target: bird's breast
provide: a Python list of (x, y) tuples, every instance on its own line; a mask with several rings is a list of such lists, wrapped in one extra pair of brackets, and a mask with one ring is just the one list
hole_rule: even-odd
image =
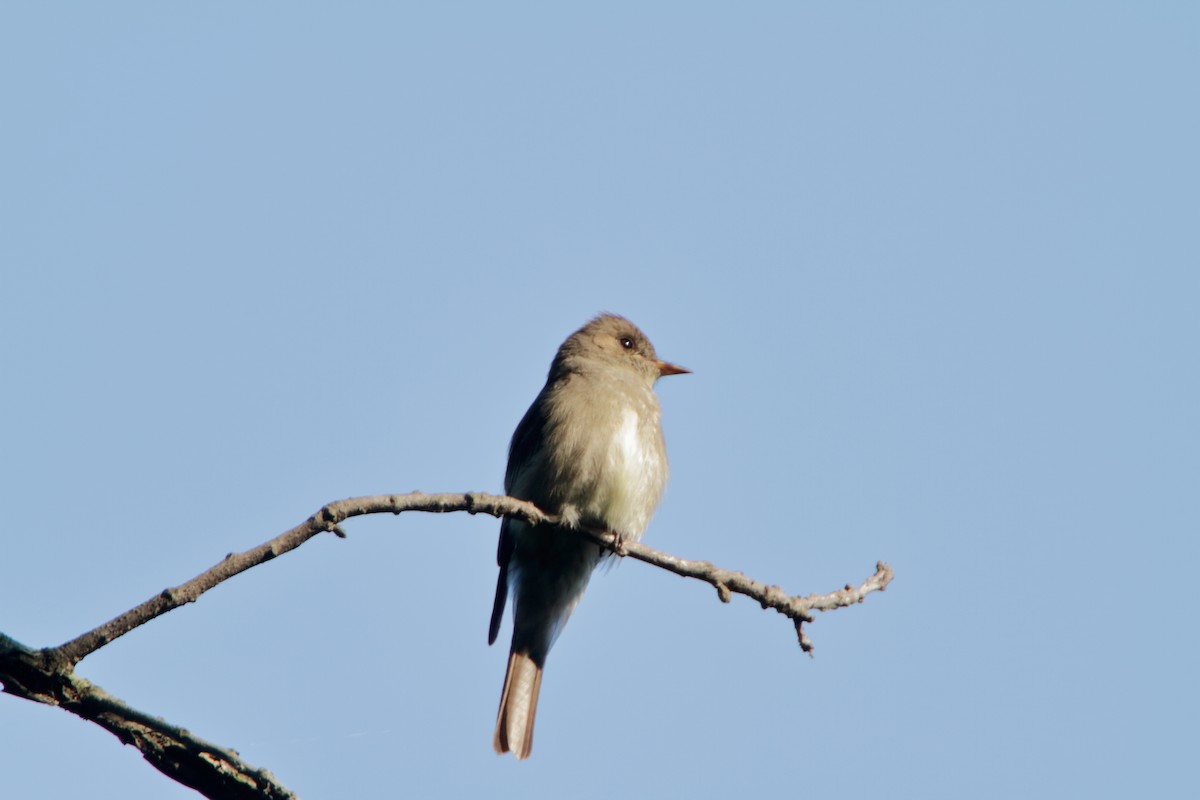
[(660, 500), (667, 476), (667, 464), (656, 414), (640, 415), (634, 408), (624, 408), (608, 444), (594, 494), (595, 506), (588, 511), (604, 522), (609, 529), (631, 538), (640, 538)]

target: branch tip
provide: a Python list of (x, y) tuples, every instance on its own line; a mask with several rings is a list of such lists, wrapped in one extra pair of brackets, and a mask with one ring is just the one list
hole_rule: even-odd
[(814, 648), (811, 642), (806, 635), (803, 629), (803, 623), (807, 620), (795, 619), (794, 624), (798, 639), (799, 644), (802, 650), (812, 658)]

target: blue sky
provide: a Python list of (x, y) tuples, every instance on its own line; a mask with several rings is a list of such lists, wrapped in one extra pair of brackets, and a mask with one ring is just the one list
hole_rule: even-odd
[[(1198, 12), (1192, 3), (986, 4), (656, 3), (584, 9), (538, 4), (19, 5), (0, 11), (0, 260), (1, 500), (9, 515), (0, 553), (0, 630), (32, 646), (55, 645), (297, 523), (330, 499), (383, 492), (501, 490), (507, 442), (562, 339), (599, 310), (625, 313), (691, 375), (659, 382), (673, 478), (645, 541), (808, 594), (863, 580), (881, 558), (897, 570), (890, 590), (812, 624), (815, 659), (802, 655), (787, 622), (743, 599), (721, 606), (711, 588), (629, 562), (597, 577), (548, 662), (532, 760), (519, 764), (490, 750), (507, 648), (486, 646), (498, 522), (460, 515), (354, 520), (346, 542), (323, 538), (236, 579), (84, 660), (79, 672), (133, 705), (237, 750), (305, 798), (408, 795), (509, 797), (718, 796), (750, 789), (809, 795), (871, 791), (920, 798), (1161, 795), (1189, 786), (1197, 701), (1190, 573), (1200, 554), (1200, 376)], [(13, 797), (191, 797), (106, 733), (63, 712), (0, 695), (0, 770)]]

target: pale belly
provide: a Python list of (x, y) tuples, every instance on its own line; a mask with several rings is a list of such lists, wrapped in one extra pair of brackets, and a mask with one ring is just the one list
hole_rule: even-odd
[(616, 433), (610, 442), (595, 494), (596, 502), (587, 509), (589, 515), (606, 521), (610, 529), (632, 539), (640, 539), (659, 502), (666, 481), (666, 465), (656, 436), (643, 430), (639, 424), (638, 415), (631, 409), (626, 409)]

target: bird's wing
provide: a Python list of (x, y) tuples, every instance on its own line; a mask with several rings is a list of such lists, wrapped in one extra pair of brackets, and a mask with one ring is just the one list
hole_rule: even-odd
[[(532, 476), (542, 470), (542, 443), (545, 424), (540, 397), (529, 408), (514, 432), (510, 445), (505, 481), (505, 492), (510, 496), (522, 499), (531, 499), (528, 489)], [(503, 518), (501, 526), (497, 554), (497, 561), (500, 568), (489, 629), (489, 644), (493, 644), (498, 634), (506, 604), (508, 591), (508, 566), (515, 546), (516, 526), (526, 524), (520, 521)]]
[(490, 619), (488, 645), (494, 644), (498, 634), (506, 604), (508, 589), (508, 566), (515, 543), (515, 537), (510, 529), (511, 521), (505, 517), (502, 522), (498, 546), (497, 560), (500, 568), (496, 589), (492, 614)]

